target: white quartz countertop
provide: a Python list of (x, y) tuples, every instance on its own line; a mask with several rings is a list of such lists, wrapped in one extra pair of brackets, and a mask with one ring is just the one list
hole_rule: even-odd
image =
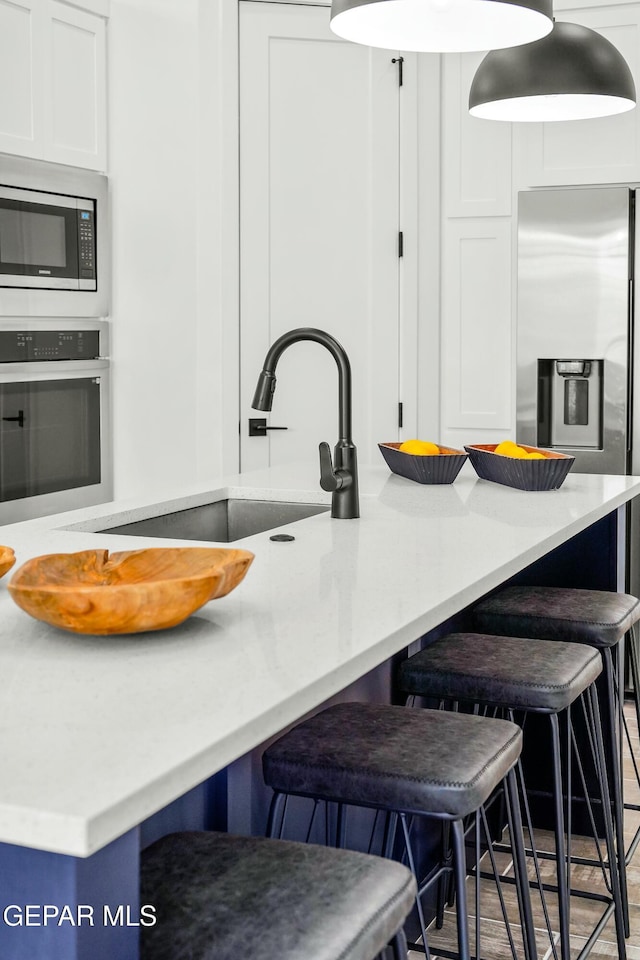
[[(63, 632), (32, 619), (12, 602), (6, 586), (13, 570), (0, 583), (0, 841), (80, 856), (89, 855), (335, 694), (435, 626), (552, 549), (640, 493), (640, 478), (570, 474), (558, 492), (528, 493), (478, 480), (468, 463), (452, 486), (423, 486), (389, 474), (385, 466), (360, 469), (361, 519), (348, 521), (321, 514), (285, 527), (296, 539), (288, 544), (269, 541), (273, 530), (231, 544), (252, 550), (256, 557), (243, 583), (228, 596), (205, 605), (177, 629), (131, 636), (98, 638)], [(16, 549), (17, 566), (35, 555), (99, 547), (118, 550), (162, 545), (165, 541), (92, 533), (96, 529), (168, 511), (157, 502), (115, 503), (0, 528), (0, 542)], [(185, 508), (227, 495), (327, 503), (312, 466), (240, 476), (205, 490), (183, 492), (171, 508)]]

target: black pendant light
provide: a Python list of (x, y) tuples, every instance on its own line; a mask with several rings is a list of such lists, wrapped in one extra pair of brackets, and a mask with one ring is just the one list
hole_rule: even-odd
[(332, 0), (331, 27), (336, 34), (344, 39), (374, 47), (405, 51), (446, 52), (494, 49), (528, 43), (546, 35), (552, 29), (552, 0)]
[(615, 46), (600, 34), (584, 26), (566, 22), (555, 22), (551, 33), (539, 40), (508, 50), (493, 50), (487, 54), (476, 71), (469, 94), (469, 110), (473, 116), (489, 119), (521, 122), (550, 121), (591, 118), (624, 112), (633, 108), (636, 100), (635, 84), (627, 63)]

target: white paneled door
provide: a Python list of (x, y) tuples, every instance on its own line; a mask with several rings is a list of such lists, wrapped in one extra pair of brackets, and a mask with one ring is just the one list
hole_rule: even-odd
[(318, 443), (325, 439), (332, 447), (338, 437), (338, 384), (336, 362), (318, 343), (296, 343), (284, 353), (277, 367), (277, 387), (268, 424), (288, 428), (257, 437), (248, 437), (248, 417), (266, 416), (250, 409), (253, 392), (268, 347), (281, 334), (296, 327), (316, 327), (331, 333), (345, 346), (351, 362), (354, 394), (353, 433), (361, 462), (378, 461), (377, 442), (398, 438), (399, 298), (399, 88), (397, 54), (339, 41), (329, 30), (329, 8), (242, 0), (240, 7), (240, 173), (241, 273), (240, 290), (241, 466), (244, 470), (302, 460), (318, 460)]

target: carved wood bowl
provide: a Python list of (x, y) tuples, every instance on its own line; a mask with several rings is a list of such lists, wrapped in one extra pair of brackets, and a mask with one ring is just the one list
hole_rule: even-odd
[(175, 626), (209, 601), (226, 595), (242, 581), (255, 555), (248, 550), (193, 547), (189, 548), (155, 548), (113, 553), (103, 549), (35, 557), (23, 564), (11, 578), (8, 588), (15, 603), (33, 617), (56, 627), (76, 633), (96, 635), (127, 634), (163, 629)]
[(12, 548), (5, 546), (0, 546), (0, 577), (4, 576), (11, 568), (15, 563), (15, 555)]

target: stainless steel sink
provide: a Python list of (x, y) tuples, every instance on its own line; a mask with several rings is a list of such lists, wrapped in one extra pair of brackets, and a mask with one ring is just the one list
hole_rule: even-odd
[(328, 511), (330, 505), (288, 502), (266, 501), (230, 498), (196, 507), (100, 530), (95, 532), (121, 535), (222, 542), (231, 542)]

